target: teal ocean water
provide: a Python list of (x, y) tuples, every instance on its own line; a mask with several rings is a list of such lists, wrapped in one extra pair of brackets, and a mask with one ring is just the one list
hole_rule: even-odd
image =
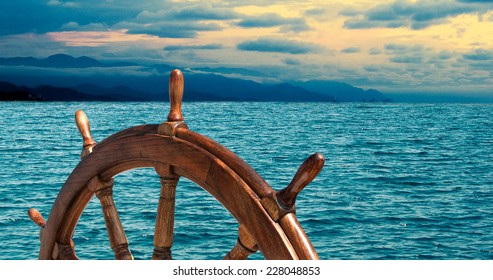
[[(322, 259), (493, 259), (493, 105), (435, 104), (229, 103), (187, 103), (183, 105), (184, 116), (190, 129), (205, 135), (226, 146), (245, 160), (275, 189), (285, 188), (304, 159), (314, 152), (321, 152), (326, 158), (326, 165), (320, 174), (299, 196), (297, 202), (297, 216)], [(94, 139), (99, 141), (122, 129), (140, 124), (164, 122), (169, 104), (153, 103), (39, 103), (5, 102), (0, 104), (0, 259), (36, 259), (39, 250), (38, 228), (27, 217), (27, 209), (34, 206), (47, 217), (60, 188), (78, 162), (82, 141), (73, 120), (75, 110), (84, 109), (90, 118)], [(174, 259), (220, 259), (233, 247), (237, 237), (237, 222), (211, 195), (189, 181), (181, 180), (177, 189)], [(115, 201), (135, 259), (149, 259), (152, 253), (153, 232), (160, 186), (158, 177), (153, 170), (139, 169), (116, 176), (114, 191)], [(83, 259), (113, 259), (98, 199), (93, 199), (81, 217), (74, 236), (78, 256)], [(255, 254), (252, 259), (261, 259), (263, 255)]]

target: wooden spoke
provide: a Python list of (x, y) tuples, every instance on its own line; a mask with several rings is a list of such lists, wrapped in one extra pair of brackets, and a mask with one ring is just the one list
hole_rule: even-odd
[(181, 176), (191, 180), (217, 199), (239, 223), (237, 243), (224, 258), (229, 260), (244, 259), (256, 251), (260, 251), (266, 259), (319, 259), (317, 254), (294, 214), (296, 196), (320, 171), (324, 163), (323, 155), (317, 154), (313, 155), (304, 162), (289, 185), (278, 193), (247, 164), (235, 154), (223, 146), (204, 136), (190, 131), (186, 125), (181, 110), (184, 86), (184, 79), (181, 70), (172, 70), (169, 83), (170, 110), (166, 122), (158, 125), (144, 125), (131, 128), (116, 133), (97, 144), (92, 138), (88, 119), (85, 113), (79, 110), (75, 114), (76, 123), (83, 140), (81, 160), (67, 179), (53, 205), (49, 220), (45, 221), (36, 209), (30, 209), (28, 213), (31, 219), (41, 227), (39, 259), (77, 259), (72, 238), (77, 224), (83, 211), (93, 196), (97, 196), (101, 204), (110, 245), (117, 259), (133, 259), (126, 236), (117, 211), (113, 197), (113, 177), (133, 168), (154, 167), (160, 177), (161, 189), (157, 212), (153, 254), (151, 259), (171, 259), (171, 250), (173, 242), (176, 186)]
[(173, 243), (174, 227), (175, 199), (176, 187), (180, 177), (174, 173), (171, 166), (167, 165), (161, 165), (155, 169), (160, 176), (161, 187), (160, 198), (158, 204), (154, 238), (154, 249), (152, 257), (153, 260), (172, 260), (171, 249)]
[(258, 251), (258, 247), (255, 240), (252, 236), (248, 231), (244, 225), (240, 225), (238, 231), (238, 239), (236, 245), (232, 249), (224, 258), (224, 260), (244, 260), (248, 258), (248, 256)]
[(319, 257), (314, 248), (308, 237), (304, 231), (296, 218), (294, 213), (288, 213), (281, 218), (279, 224), (280, 222), (281, 227), (288, 237), (293, 247), (298, 255), (299, 259), (310, 260), (308, 259), (317, 260), (320, 258)]
[(34, 208), (30, 208), (28, 211), (28, 215), (33, 222), (40, 227), (40, 231), (39, 235), (40, 241), (42, 238), (43, 232), (46, 225), (46, 221), (45, 220), (38, 210)]
[(82, 110), (78, 110), (75, 112), (75, 116), (76, 124), (81, 135), (83, 139), (83, 146), (81, 154), (81, 159), (90, 154), (91, 153), (93, 148), (96, 144), (94, 140), (91, 135), (90, 128), (90, 124), (88, 120), (87, 116)]
[(46, 223), (45, 219), (42, 216), (38, 210), (34, 208), (30, 208), (28, 211), (28, 215), (32, 221), (40, 227), (43, 228), (45, 227)]
[(175, 136), (178, 128), (187, 128), (181, 110), (183, 94), (184, 84), (184, 80), (183, 75), (181, 71), (176, 69), (171, 72), (169, 80), (169, 88), (170, 110), (168, 115), (167, 122), (162, 123), (158, 128), (158, 133), (164, 135), (171, 136)]
[(288, 186), (282, 190), (274, 193), (269, 193), (262, 197), (261, 200), (262, 205), (272, 218), (276, 222), (289, 213), (295, 213), (295, 204), (296, 198), (303, 188), (311, 182), (322, 169), (325, 161), (323, 155), (316, 153), (307, 158), (299, 168), (294, 177)]
[(293, 207), (295, 203), (296, 198), (300, 191), (314, 179), (322, 169), (325, 162), (323, 155), (316, 153), (307, 158), (299, 168), (294, 177), (290, 183), (286, 188), (282, 190), (277, 193), (277, 197), (288, 209)]
[(133, 257), (128, 247), (128, 241), (116, 209), (112, 194), (113, 184), (113, 180), (106, 182), (102, 181), (99, 177), (95, 176), (88, 184), (88, 188), (94, 192), (100, 201), (104, 217), (111, 248), (113, 249), (116, 259), (121, 260), (133, 260)]
[(53, 253), (53, 259), (58, 260), (78, 260), (78, 257), (76, 256), (73, 242), (71, 241), (69, 244), (57, 242), (56, 241)]
[(168, 122), (178, 122), (184, 120), (181, 110), (184, 86), (184, 79), (183, 75), (181, 71), (176, 69), (171, 72), (169, 82), (169, 89), (170, 107), (170, 111), (168, 117)]

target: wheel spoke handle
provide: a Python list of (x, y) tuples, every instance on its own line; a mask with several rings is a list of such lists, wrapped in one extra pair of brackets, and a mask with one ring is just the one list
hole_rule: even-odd
[(303, 163), (299, 168), (294, 177), (290, 183), (286, 188), (282, 190), (277, 193), (277, 197), (288, 209), (292, 208), (295, 204), (296, 197), (301, 191), (306, 186), (316, 177), (323, 167), (325, 162), (323, 155), (319, 153), (315, 153), (306, 159)]

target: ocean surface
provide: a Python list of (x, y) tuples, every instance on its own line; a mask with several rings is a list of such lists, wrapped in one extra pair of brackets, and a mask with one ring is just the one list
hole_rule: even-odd
[[(183, 113), (189, 128), (226, 146), (245, 160), (275, 189), (282, 189), (288, 184), (301, 163), (312, 153), (319, 152), (326, 157), (326, 165), (319, 175), (297, 198), (297, 216), (322, 259), (331, 260), (363, 259), (367, 260), (394, 259), (493, 259), (493, 105), (454, 104), (284, 103), (204, 103), (183, 103)], [(74, 122), (74, 111), (84, 109), (90, 119), (93, 137), (98, 142), (118, 131), (135, 125), (165, 122), (168, 110), (168, 103), (54, 103), (2, 102), (0, 113), (0, 259), (37, 259), (39, 247), (38, 228), (28, 219), (27, 210), (34, 206), (47, 218), (59, 190), (79, 160), (82, 141)], [(175, 229), (174, 259), (220, 259), (236, 244), (238, 223), (212, 196), (190, 181), (182, 179), (177, 187)], [(154, 225), (160, 186), (158, 177), (152, 169), (138, 169), (115, 177), (114, 198), (135, 259), (151, 259)], [(113, 254), (110, 248), (101, 209), (98, 200), (94, 197), (80, 219), (74, 237), (77, 255), (82, 259), (113, 259)], [(250, 259), (263, 259), (262, 254), (256, 253)]]

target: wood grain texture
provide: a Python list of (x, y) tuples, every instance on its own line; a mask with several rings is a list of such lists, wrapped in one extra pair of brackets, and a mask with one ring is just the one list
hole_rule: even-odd
[(165, 122), (158, 126), (158, 134), (160, 134), (168, 136), (175, 136), (178, 128), (188, 128), (186, 124), (182, 121), (178, 121), (180, 122)]
[(155, 168), (158, 174), (160, 175), (161, 189), (157, 212), (154, 237), (154, 249), (152, 257), (153, 260), (168, 260), (172, 259), (171, 252), (171, 248), (173, 244), (174, 226), (175, 201), (176, 187), (180, 177), (174, 173), (171, 166), (167, 165), (160, 165)]
[(276, 193), (269, 194), (271, 195), (266, 196), (261, 199), (261, 203), (266, 210), (274, 221), (278, 222), (283, 216), (289, 213), (295, 213), (296, 208), (295, 206), (288, 208), (287, 208), (285, 204), (281, 202), (280, 201), (277, 197)]
[[(144, 135), (148, 134), (157, 133), (159, 125), (157, 124), (146, 124), (144, 125), (140, 125), (128, 128), (115, 133), (111, 135), (103, 140), (99, 142), (99, 145), (108, 143), (118, 139), (122, 137), (126, 137)], [(98, 149), (97, 145), (93, 150), (97, 150)]]
[(205, 136), (194, 132), (188, 129), (178, 128), (176, 135), (179, 138), (187, 141), (202, 148), (216, 157), (226, 164), (230, 168), (248, 184), (257, 195), (259, 197), (269, 196), (275, 192), (262, 177), (255, 171), (241, 158), (230, 150), (220, 144)]
[(248, 258), (248, 256), (258, 251), (258, 247), (255, 240), (252, 235), (248, 231), (244, 225), (240, 225), (238, 231), (238, 239), (236, 245), (230, 250), (224, 258), (226, 260), (244, 260)]
[[(54, 204), (42, 239), (39, 259), (50, 259), (55, 241), (59, 238), (61, 232), (73, 232), (75, 225), (66, 222), (77, 220), (86, 204), (74, 207), (82, 191), (93, 177), (106, 172), (116, 166), (123, 166), (128, 170), (136, 166), (141, 167), (146, 165), (153, 168), (157, 164), (167, 164), (175, 166), (178, 175), (184, 176), (193, 181), (217, 198), (240, 223), (245, 225), (254, 237), (265, 257), (269, 259), (298, 259), (297, 255), (281, 227), (274, 222), (263, 208), (256, 193), (232, 170), (223, 162), (207, 151), (190, 142), (174, 137), (169, 137), (151, 133), (136, 134), (129, 130), (127, 134), (120, 134), (118, 138), (98, 145), (98, 149), (79, 163), (67, 180), (60, 192)], [(252, 168), (240, 164), (240, 169), (247, 170)], [(218, 151), (222, 147), (212, 147)], [(120, 168), (114, 171), (123, 172)]]
[(170, 73), (169, 87), (170, 109), (166, 122), (159, 125), (143, 125), (123, 130), (107, 138), (97, 145), (91, 135), (89, 122), (84, 112), (79, 110), (75, 113), (76, 123), (83, 140), (83, 149), (80, 162), (64, 184), (53, 206), (47, 223), (36, 210), (29, 210), (29, 215), (32, 220), (43, 228), (39, 259), (77, 259), (72, 238), (77, 223), (84, 209), (95, 194), (100, 201), (111, 247), (114, 251), (116, 259), (133, 259), (113, 198), (113, 176), (134, 168), (154, 167), (160, 177), (161, 189), (157, 212), (154, 245), (153, 259), (171, 259), (171, 248), (173, 244), (174, 219), (176, 187), (180, 177), (186, 177), (214, 196), (230, 213), (240, 223), (237, 243), (224, 259), (245, 259), (251, 254), (260, 249), (266, 259), (319, 259), (312, 244), (301, 227), (294, 213), (296, 196), (318, 174), (324, 163), (323, 155), (316, 154), (307, 159), (298, 170), (290, 184), (282, 191), (276, 192), (249, 166), (234, 153), (211, 139), (188, 130), (181, 111), (184, 86), (184, 79), (181, 70), (175, 69)]
[(90, 124), (86, 114), (81, 110), (77, 110), (75, 113), (75, 119), (77, 127), (83, 139), (83, 146), (81, 154), (81, 158), (85, 157), (86, 156), (92, 152), (92, 147), (97, 144), (96, 143), (92, 137), (90, 129)]
[(302, 164), (297, 171), (294, 177), (288, 186), (284, 189), (278, 192), (277, 195), (278, 199), (285, 205), (287, 209), (292, 208), (295, 204), (296, 198), (303, 188), (309, 184), (318, 174), (324, 166), (325, 160), (322, 154), (316, 153), (307, 158)]
[(64, 243), (56, 242), (54, 247), (53, 254), (53, 259), (58, 260), (78, 260), (78, 258), (76, 255), (73, 242), (68, 243)]
[(290, 213), (280, 218), (280, 224), (298, 255), (299, 258), (303, 260), (318, 260), (319, 257), (314, 248), (311, 242), (299, 223), (294, 213)]
[(239, 243), (236, 243), (236, 244), (226, 255), (223, 259), (226, 260), (246, 260), (251, 254), (256, 253), (249, 250), (243, 246)]
[(184, 86), (184, 79), (183, 75), (181, 71), (176, 69), (171, 72), (169, 80), (169, 91), (170, 107), (170, 111), (167, 119), (169, 123), (170, 122), (178, 122), (184, 120), (181, 110), (183, 94)]
[(45, 219), (43, 217), (38, 210), (34, 208), (30, 208), (28, 211), (28, 215), (33, 222), (37, 225), (42, 228), (45, 227), (46, 223)]
[(39, 236), (39, 238), (41, 241), (44, 230), (44, 229), (46, 225), (46, 221), (38, 210), (34, 208), (30, 208), (29, 210), (28, 208), (28, 215), (31, 220), (32, 221), (37, 225), (40, 227)]
[(91, 183), (87, 186), (91, 191), (91, 188), (95, 189), (95, 194), (100, 201), (110, 244), (110, 246), (113, 250), (117, 260), (133, 260), (133, 257), (128, 247), (128, 241), (124, 230), (117, 212), (113, 197), (113, 180), (106, 182), (101, 181), (98, 177), (94, 177), (91, 182), (98, 181), (95, 183)]
[[(67, 214), (63, 218), (61, 222), (64, 226), (60, 230), (57, 237), (57, 242), (65, 244), (71, 244), (75, 229), (81, 215), (86, 206), (94, 195), (94, 193), (87, 188), (83, 188), (77, 196), (77, 199), (75, 199), (68, 204), (67, 205)], [(51, 214), (50, 215), (48, 222), (52, 219)]]

